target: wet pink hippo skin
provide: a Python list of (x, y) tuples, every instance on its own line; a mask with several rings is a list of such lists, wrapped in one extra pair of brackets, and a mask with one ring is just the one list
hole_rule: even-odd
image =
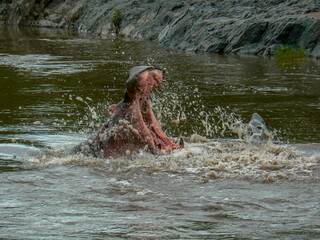
[(156, 119), (150, 105), (149, 98), (150, 94), (164, 79), (164, 73), (161, 69), (157, 69), (151, 66), (139, 66), (131, 69), (129, 78), (127, 81), (127, 87), (124, 99), (117, 104), (111, 105), (108, 110), (110, 117), (102, 126), (97, 133), (86, 142), (82, 143), (74, 148), (74, 153), (80, 153), (97, 157), (108, 158), (110, 157), (115, 158), (131, 154), (142, 150), (157, 154), (162, 154), (170, 152), (174, 149), (183, 147), (175, 144), (164, 134), (159, 123)]

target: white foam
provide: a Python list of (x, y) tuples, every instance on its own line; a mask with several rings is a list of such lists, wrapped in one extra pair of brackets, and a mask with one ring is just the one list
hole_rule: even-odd
[[(128, 158), (108, 159), (100, 159), (78, 155), (67, 155), (60, 149), (43, 156), (37, 160), (35, 159), (29, 159), (30, 163), (34, 163), (42, 165), (64, 165), (68, 164), (95, 167), (107, 172), (114, 173), (123, 173), (145, 171), (156, 173), (160, 171), (178, 173), (186, 173), (195, 175), (205, 179), (226, 178), (248, 179), (256, 181), (260, 181), (271, 182), (281, 180), (294, 180), (317, 179), (316, 167), (320, 163), (320, 158), (319, 154), (306, 155), (298, 151), (293, 147), (288, 145), (268, 143), (262, 146), (257, 146), (242, 142), (236, 141), (227, 141), (212, 140), (205, 143), (188, 143), (185, 150), (175, 150), (171, 154), (163, 155), (153, 155), (149, 153), (140, 152)], [(125, 186), (128, 182), (120, 182)]]

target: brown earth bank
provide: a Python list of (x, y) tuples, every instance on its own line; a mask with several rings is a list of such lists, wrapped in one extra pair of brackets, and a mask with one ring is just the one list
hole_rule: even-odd
[[(267, 56), (274, 54), (275, 50), (283, 45), (290, 45), (296, 48), (303, 48), (309, 56), (320, 58), (320, 0), (214, 0), (209, 1), (199, 0), (179, 0), (175, 1), (155, 0), (55, 0), (6, 0), (0, 2), (0, 23), (7, 25), (12, 25), (69, 29), (79, 32), (88, 32), (104, 38), (113, 36), (117, 31), (122, 36), (137, 39), (157, 41), (160, 45), (185, 51), (216, 53), (250, 54)], [(113, 19), (117, 17), (116, 10), (119, 10), (118, 27), (115, 27)]]

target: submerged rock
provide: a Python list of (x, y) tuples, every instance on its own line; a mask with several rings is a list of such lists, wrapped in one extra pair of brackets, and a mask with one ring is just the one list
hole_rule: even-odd
[(309, 56), (320, 57), (320, 2), (316, 0), (267, 0), (263, 1), (241, 0), (237, 1), (231, 0), (217, 0), (213, 1), (189, 0), (166, 1), (162, 0), (116, 0), (112, 1), (98, 0), (94, 1), (86, 0), (73, 1), (69, 0), (8, 0), (0, 2), (0, 21), (5, 24), (38, 27), (44, 27), (70, 29), (80, 32), (90, 32), (105, 37), (111, 36), (116, 30), (113, 24), (114, 8), (119, 9), (121, 20), (121, 26), (119, 34), (129, 38), (156, 41), (163, 46), (186, 51), (203, 52), (266, 55), (272, 55), (279, 46), (288, 44), (298, 48), (303, 48)]

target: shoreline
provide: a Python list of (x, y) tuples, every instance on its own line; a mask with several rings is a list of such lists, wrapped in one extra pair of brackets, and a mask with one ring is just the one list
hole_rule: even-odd
[[(273, 55), (280, 46), (288, 45), (304, 49), (309, 57), (320, 58), (320, 3), (316, 0), (273, 0), (259, 1), (241, 0), (236, 2), (231, 0), (203, 1), (199, 0), (192, 0), (168, 2), (161, 0), (135, 0), (127, 1), (123, 0), (107, 1), (98, 0), (94, 2), (87, 0), (80, 0), (76, 2), (69, 0), (44, 0), (40, 1), (32, 0), (8, 0), (0, 3), (0, 23), (7, 25), (12, 25), (36, 28), (49, 28), (71, 30), (80, 33), (89, 33), (102, 38), (110, 37), (118, 31), (120, 35), (130, 39), (153, 41), (164, 47), (191, 52), (216, 53), (228, 53), (242, 55), (253, 55), (268, 56)], [(118, 10), (120, 21), (119, 27), (115, 27), (113, 20), (116, 8)]]

